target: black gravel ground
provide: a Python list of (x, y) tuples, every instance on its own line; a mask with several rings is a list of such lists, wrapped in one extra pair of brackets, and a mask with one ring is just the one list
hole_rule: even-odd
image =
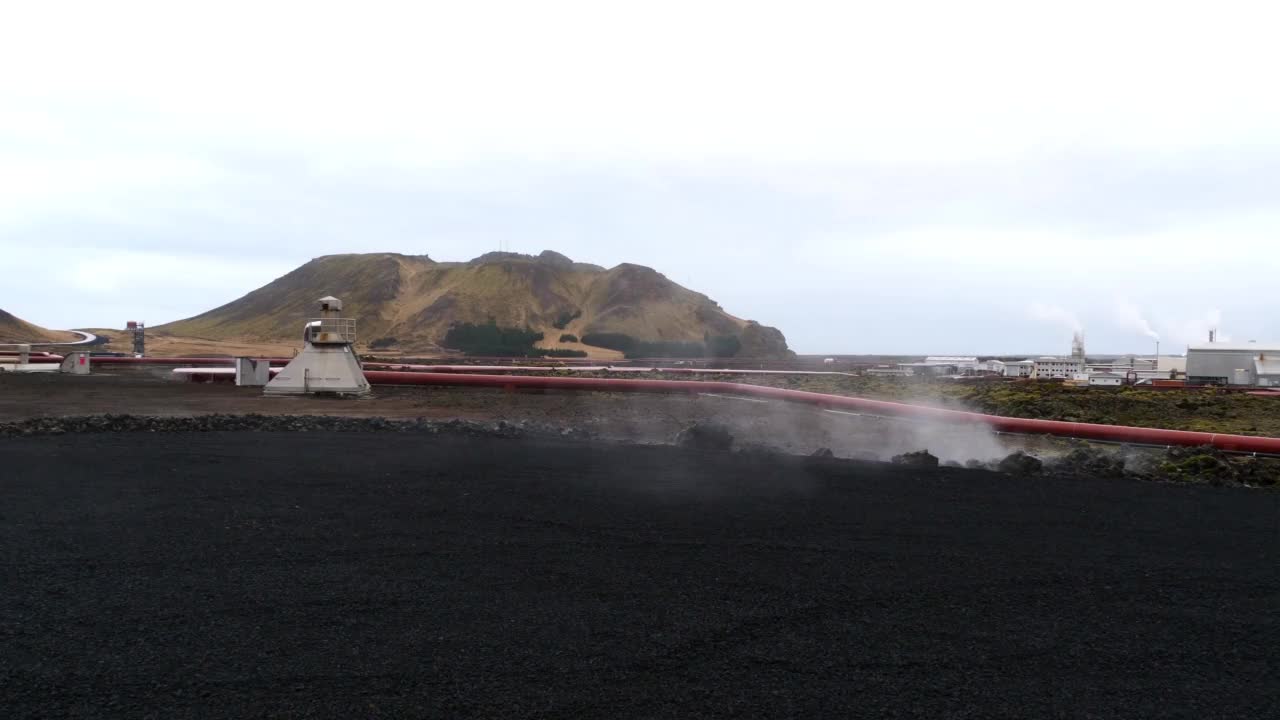
[(1122, 481), (1017, 480), (987, 472), (749, 456), (699, 456), (674, 448), (573, 444), (542, 440), (388, 433), (67, 434), (0, 439), (0, 717), (590, 717), (1267, 718), (1280, 706), (1280, 493)]

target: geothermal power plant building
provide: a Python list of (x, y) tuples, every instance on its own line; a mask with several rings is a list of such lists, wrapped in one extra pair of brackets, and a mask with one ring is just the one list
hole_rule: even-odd
[(1187, 379), (1189, 383), (1259, 386), (1264, 387), (1280, 387), (1280, 345), (1272, 344), (1211, 342), (1188, 345), (1187, 362)]

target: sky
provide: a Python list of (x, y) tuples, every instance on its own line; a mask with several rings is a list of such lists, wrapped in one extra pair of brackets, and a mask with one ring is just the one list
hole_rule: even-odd
[(24, 3), (7, 9), (0, 30), (0, 308), (49, 328), (120, 327), (130, 319), (159, 325), (224, 304), (322, 254), (391, 251), (458, 262), (499, 248), (532, 254), (548, 248), (596, 264), (641, 263), (713, 298), (733, 314), (779, 327), (800, 353), (1036, 354), (1069, 352), (1072, 331), (1083, 330), (1091, 353), (1150, 352), (1180, 352), (1214, 327), (1227, 339), (1280, 340), (1280, 122), (1278, 11), (1266, 3), (1028, 2), (485, 2)]

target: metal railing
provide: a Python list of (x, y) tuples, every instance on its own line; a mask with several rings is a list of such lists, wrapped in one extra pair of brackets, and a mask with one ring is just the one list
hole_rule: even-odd
[(319, 318), (310, 320), (308, 324), (311, 342), (316, 343), (355, 343), (357, 339), (355, 318)]

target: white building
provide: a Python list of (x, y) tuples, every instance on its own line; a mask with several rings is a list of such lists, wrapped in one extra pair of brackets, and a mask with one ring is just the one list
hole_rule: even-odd
[(957, 356), (928, 356), (923, 362), (924, 365), (939, 365), (954, 366), (960, 372), (972, 372), (978, 370), (979, 366), (977, 357)]
[(893, 367), (870, 367), (863, 371), (865, 375), (876, 376), (884, 376), (907, 377), (914, 374), (909, 368)]
[(1003, 374), (1007, 377), (1027, 378), (1031, 377), (1034, 369), (1035, 361), (1029, 359), (1021, 361), (1011, 361), (1003, 363)]
[(955, 364), (949, 364), (922, 362), (914, 363), (901, 363), (897, 366), (905, 371), (910, 375), (925, 376), (942, 376), (959, 374), (961, 371)]
[(1045, 356), (1035, 359), (1031, 377), (1039, 379), (1054, 378), (1070, 379), (1085, 373), (1085, 363), (1082, 357), (1076, 357), (1066, 358)]
[(1123, 385), (1125, 379), (1123, 375), (1112, 373), (1093, 373), (1088, 376), (1088, 385), (1093, 386), (1119, 386)]
[(999, 375), (1005, 375), (1006, 363), (997, 359), (990, 359), (980, 367), (987, 372), (993, 373)]

